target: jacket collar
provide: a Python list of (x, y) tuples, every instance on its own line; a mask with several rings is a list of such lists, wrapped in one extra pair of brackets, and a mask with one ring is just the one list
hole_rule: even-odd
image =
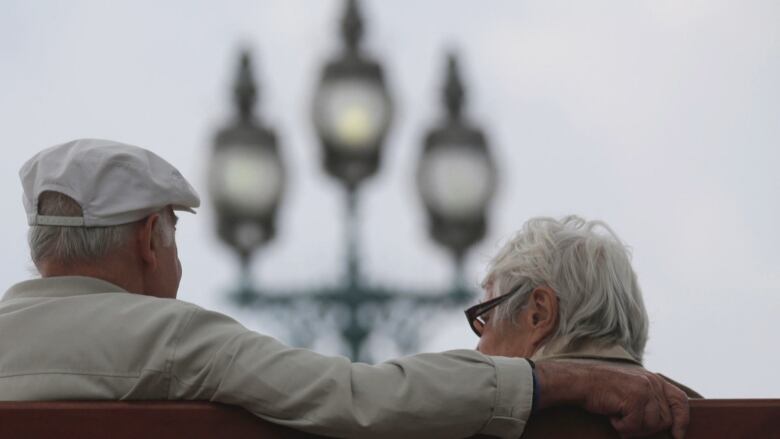
[(45, 297), (64, 297), (88, 294), (113, 293), (127, 293), (127, 291), (116, 285), (101, 279), (81, 276), (59, 276), (57, 277), (50, 277), (27, 280), (16, 284), (9, 288), (3, 297), (2, 301), (20, 298)]
[(611, 361), (627, 363), (642, 366), (642, 363), (634, 358), (622, 347), (617, 345), (601, 346), (592, 343), (583, 345), (573, 350), (563, 350), (562, 347), (566, 345), (565, 339), (560, 341), (548, 343), (540, 348), (531, 358), (534, 361), (549, 359), (577, 359), (590, 360)]

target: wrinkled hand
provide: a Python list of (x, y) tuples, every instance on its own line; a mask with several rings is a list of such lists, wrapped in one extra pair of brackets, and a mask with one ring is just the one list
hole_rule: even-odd
[(672, 436), (677, 439), (683, 439), (689, 420), (688, 398), (682, 391), (659, 376), (643, 369), (573, 361), (556, 360), (538, 361), (536, 371), (540, 387), (539, 409), (551, 406), (575, 404), (590, 412), (608, 416), (617, 432), (624, 438), (644, 436), (671, 428)]

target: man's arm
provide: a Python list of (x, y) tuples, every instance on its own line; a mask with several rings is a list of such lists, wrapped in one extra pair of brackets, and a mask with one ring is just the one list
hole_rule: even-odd
[(198, 399), (238, 405), (267, 420), (316, 434), (343, 437), (453, 438), (484, 434), (506, 438), (516, 438), (521, 435), (531, 410), (533, 385), (531, 369), (526, 359), (487, 357), (473, 350), (453, 351), (441, 354), (420, 354), (373, 365), (354, 363), (343, 357), (327, 357), (308, 350), (288, 347), (271, 338), (250, 331), (228, 317), (218, 313), (197, 309), (181, 332), (170, 366), (171, 382), (168, 399)]

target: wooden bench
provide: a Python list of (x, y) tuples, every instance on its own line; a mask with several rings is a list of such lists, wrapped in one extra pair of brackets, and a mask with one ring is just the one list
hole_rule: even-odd
[[(316, 437), (266, 422), (239, 408), (202, 402), (115, 402), (97, 401), (93, 402), (0, 402), (0, 438), (77, 438), (82, 439), (105, 438), (119, 439), (132, 438), (159, 439), (185, 438), (189, 439), (208, 438), (256, 439), (261, 438), (299, 439)], [(733, 438), (780, 438), (780, 400), (693, 400), (691, 404), (691, 423), (686, 437), (690, 439)], [(566, 438), (594, 439), (618, 437), (605, 418), (590, 415), (574, 408), (558, 408), (541, 412), (531, 420), (523, 437), (528, 439), (543, 438), (551, 439)], [(667, 434), (659, 434), (654, 438), (667, 438)]]

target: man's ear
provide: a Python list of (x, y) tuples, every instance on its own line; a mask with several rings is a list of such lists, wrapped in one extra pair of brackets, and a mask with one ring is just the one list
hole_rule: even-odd
[(551, 288), (545, 286), (541, 286), (534, 289), (530, 294), (528, 300), (526, 318), (526, 322), (530, 331), (531, 342), (538, 348), (546, 340), (553, 335), (558, 325), (559, 311), (559, 305), (557, 296)]
[(154, 235), (155, 230), (160, 219), (160, 214), (152, 214), (142, 221), (139, 229), (137, 232), (137, 243), (140, 256), (145, 265), (148, 265), (152, 270), (157, 268), (158, 261), (157, 257), (158, 243)]

